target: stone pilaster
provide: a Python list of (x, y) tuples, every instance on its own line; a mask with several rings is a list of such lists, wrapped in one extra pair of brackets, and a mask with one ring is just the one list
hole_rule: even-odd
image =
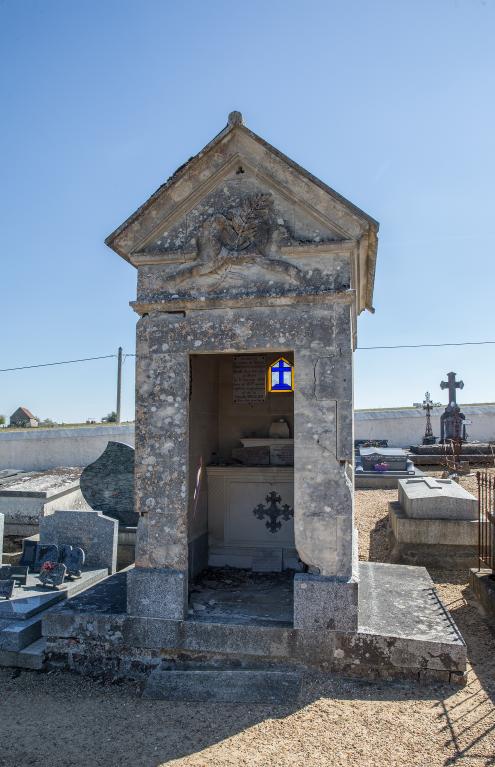
[[(157, 318), (150, 314), (138, 322), (137, 337), (136, 393), (136, 458), (135, 481), (136, 510), (141, 515), (138, 526), (135, 569), (128, 574), (128, 611), (132, 614), (175, 619), (184, 619), (187, 609), (187, 513), (189, 359), (187, 353), (168, 353), (166, 342), (158, 343), (152, 332)], [(167, 316), (161, 315), (159, 321), (162, 328)], [(160, 336), (164, 342), (166, 333)]]

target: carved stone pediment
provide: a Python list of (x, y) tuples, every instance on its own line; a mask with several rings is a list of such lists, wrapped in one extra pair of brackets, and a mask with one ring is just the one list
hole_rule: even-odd
[(150, 306), (186, 308), (198, 301), (214, 306), (237, 305), (244, 299), (319, 296), (356, 289), (356, 308), (359, 312), (369, 298), (369, 283), (363, 283), (363, 274), (373, 272), (376, 224), (363, 213), (294, 164), (240, 124), (231, 124), (213, 142), (182, 168), (138, 211), (107, 240), (108, 244), (138, 267), (138, 303), (148, 312)]

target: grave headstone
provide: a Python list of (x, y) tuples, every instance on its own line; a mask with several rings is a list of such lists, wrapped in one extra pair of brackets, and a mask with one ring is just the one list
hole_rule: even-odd
[(59, 510), (40, 521), (40, 543), (45, 544), (55, 543), (60, 547), (69, 545), (81, 548), (85, 554), (84, 566), (89, 569), (107, 568), (110, 574), (116, 572), (117, 558), (118, 530), (118, 521), (104, 515), (99, 511), (81, 511)]
[(399, 448), (368, 448), (360, 447), (359, 450), (362, 466), (364, 471), (380, 471), (380, 465), (386, 465), (386, 471), (407, 471), (407, 452)]
[(67, 571), (65, 564), (61, 563), (45, 562), (41, 569), (38, 577), (41, 583), (46, 586), (51, 585), (55, 587), (63, 584)]
[(134, 510), (134, 448), (124, 443), (109, 441), (105, 450), (96, 461), (86, 467), (83, 471), (80, 478), (80, 488), (85, 499), (92, 509), (103, 512), (107, 516), (117, 520), (124, 526), (136, 526), (138, 521), (138, 515)]

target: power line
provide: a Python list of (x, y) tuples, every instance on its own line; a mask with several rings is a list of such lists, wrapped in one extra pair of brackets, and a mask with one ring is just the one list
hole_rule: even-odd
[[(425, 348), (432, 347), (436, 348), (443, 347), (453, 347), (473, 345), (484, 345), (495, 344), (495, 340), (486, 340), (484, 341), (454, 342), (415, 344), (399, 345), (369, 346), (358, 346), (356, 350), (378, 350), (412, 348)], [(78, 359), (27, 365), (1, 369), (0, 372), (7, 372), (52, 366), (71, 364), (89, 361), (114, 358), (118, 356), (117, 354), (104, 355)], [(136, 353), (124, 353), (123, 356), (124, 362), (127, 357), (135, 357)]]
[(0, 369), (0, 372), (5, 372), (28, 369), (59, 365), (70, 364), (88, 361), (112, 358), (114, 358), (118, 355), (114, 354), (109, 354), (111, 355), (106, 355), (87, 358), (83, 358), (74, 360), (70, 360), (47, 363), (27, 365), (3, 369)]
[(398, 345), (386, 346), (381, 346), (357, 347), (358, 350), (367, 350), (390, 349), (413, 348), (440, 347), (458, 346), (477, 345), (495, 344), (495, 341), (491, 340), (486, 341), (464, 342), (440, 343), (436, 344), (432, 343), (422, 344)]

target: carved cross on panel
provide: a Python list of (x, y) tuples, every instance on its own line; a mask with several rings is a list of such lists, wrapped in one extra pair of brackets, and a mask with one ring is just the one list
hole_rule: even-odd
[(265, 499), (269, 505), (265, 507), (260, 503), (253, 509), (253, 513), (260, 521), (266, 516), (269, 518), (265, 525), (269, 532), (274, 533), (278, 532), (282, 525), (278, 518), (280, 517), (286, 521), (293, 517), (294, 513), (294, 509), (287, 504), (279, 507), (282, 497), (272, 490)]

